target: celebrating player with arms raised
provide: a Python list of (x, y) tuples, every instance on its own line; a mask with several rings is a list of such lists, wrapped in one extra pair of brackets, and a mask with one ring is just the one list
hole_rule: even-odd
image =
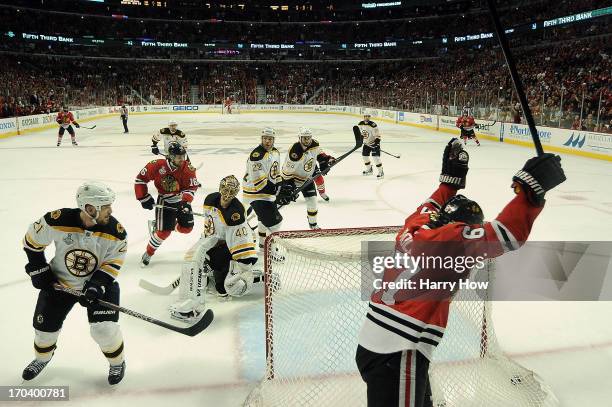
[(135, 184), (135, 195), (145, 209), (152, 210), (155, 205), (155, 200), (148, 192), (147, 183), (153, 181), (158, 192), (156, 212), (155, 230), (152, 234), (141, 262), (143, 267), (148, 265), (151, 258), (163, 242), (175, 229), (181, 233), (190, 233), (194, 225), (192, 209), (190, 205), (197, 189), (200, 185), (197, 179), (196, 170), (185, 158), (186, 152), (183, 146), (176, 142), (171, 142), (168, 146), (168, 156), (164, 159), (157, 159), (150, 162), (144, 167), (136, 177)]
[[(285, 205), (296, 199), (295, 190), (301, 186), (308, 180), (317, 176), (318, 169), (317, 164), (324, 172), (335, 159), (331, 156), (323, 152), (317, 140), (313, 139), (312, 132), (309, 128), (302, 127), (299, 131), (299, 141), (294, 144), (287, 154), (282, 170), (282, 181), (276, 202), (281, 205)], [(317, 216), (318, 212), (316, 199), (317, 193), (314, 183), (312, 182), (301, 191), (306, 201), (308, 222), (311, 229), (320, 229), (317, 223)]]
[[(78, 188), (76, 198), (79, 208), (61, 209), (48, 213), (30, 225), (23, 241), (24, 249), (28, 258), (25, 268), (35, 288), (39, 290), (33, 321), (35, 332), (34, 346), (35, 358), (25, 369), (22, 376), (24, 380), (32, 380), (45, 368), (54, 354), (58, 337), (66, 316), (77, 302), (86, 307), (91, 334), (110, 364), (108, 379), (109, 385), (117, 384), (122, 380), (125, 370), (122, 333), (118, 323), (118, 312), (101, 307), (96, 301), (102, 300), (118, 305), (120, 292), (116, 278), (123, 263), (127, 248), (126, 232), (119, 222), (111, 215), (116, 193), (100, 182), (86, 182)], [(54, 283), (82, 291), (85, 295), (78, 297), (53, 289)], [(55, 255), (48, 264), (44, 251), (52, 242), (55, 247)]]
[(212, 279), (217, 293), (220, 297), (239, 297), (248, 293), (251, 289), (253, 282), (252, 266), (257, 259), (251, 231), (246, 221), (244, 207), (236, 197), (241, 187), (235, 176), (231, 175), (220, 180), (219, 192), (209, 194), (204, 201), (204, 213), (205, 221), (203, 234), (198, 242), (190, 249), (183, 267), (180, 283), (179, 301), (169, 307), (171, 316), (176, 319), (188, 321), (198, 317), (205, 309), (205, 290), (208, 279)]

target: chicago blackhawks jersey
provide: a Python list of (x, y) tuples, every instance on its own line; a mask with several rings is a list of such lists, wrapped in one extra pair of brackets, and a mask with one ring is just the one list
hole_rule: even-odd
[(117, 278), (125, 257), (127, 249), (127, 234), (124, 228), (112, 215), (108, 224), (84, 228), (80, 216), (81, 209), (75, 209), (59, 209), (48, 213), (30, 225), (23, 239), (23, 245), (26, 250), (42, 253), (49, 244), (54, 243), (55, 249), (55, 255), (49, 264), (53, 273), (59, 282), (65, 286), (80, 290), (96, 270), (101, 270), (113, 278)]
[(303, 148), (300, 142), (296, 142), (291, 148), (287, 154), (282, 169), (282, 178), (286, 180), (293, 179), (297, 187), (301, 186), (305, 181), (312, 177), (316, 168), (318, 161), (325, 161), (330, 157), (323, 152), (318, 142), (313, 138), (309, 147)]
[(203, 213), (205, 217), (203, 233), (205, 237), (217, 237), (220, 243), (225, 243), (231, 254), (233, 260), (245, 262), (245, 260), (250, 259), (256, 260), (256, 253), (255, 246), (251, 230), (246, 222), (244, 205), (235, 197), (226, 209), (221, 206), (221, 194), (217, 192), (208, 195), (205, 199), (203, 207)]
[(169, 145), (172, 142), (177, 142), (187, 150), (188, 146), (187, 138), (185, 133), (178, 129), (173, 133), (168, 126), (159, 130), (159, 133), (155, 133), (152, 138), (152, 142), (155, 146), (163, 139), (165, 153), (167, 154)]
[(358, 123), (358, 128), (359, 126), (363, 139), (363, 144), (372, 147), (376, 139), (381, 139), (379, 129), (376, 123), (372, 121), (365, 121), (363, 120)]
[(269, 152), (261, 145), (260, 145), (252, 151), (247, 161), (243, 187), (243, 196), (245, 199), (256, 200), (275, 201), (277, 185), (282, 179), (280, 173), (280, 153), (274, 146)]
[[(432, 214), (437, 214), (443, 204), (456, 194), (456, 190), (442, 183), (429, 199), (407, 218), (403, 227), (396, 236), (396, 251), (400, 253), (410, 253), (414, 256), (433, 256), (457, 258), (463, 256), (490, 258), (497, 257), (508, 251), (518, 249), (527, 239), (533, 223), (543, 208), (530, 205), (523, 191), (512, 199), (494, 221), (470, 225), (460, 222), (451, 223), (438, 227), (431, 227)], [(455, 281), (468, 276), (444, 268), (435, 263), (429, 267), (422, 266), (408, 279), (415, 282), (415, 289), (377, 290), (372, 294), (367, 315), (359, 336), (359, 344), (371, 351), (385, 354), (405, 350), (418, 350), (430, 360), (434, 349), (442, 339), (447, 323), (450, 303), (456, 290), (443, 289), (437, 290), (420, 289), (420, 281), (427, 278), (439, 281)], [(406, 276), (406, 270), (394, 267), (385, 269), (383, 281), (395, 281)]]
[(59, 112), (56, 117), (56, 122), (62, 127), (66, 129), (67, 128), (72, 124), (70, 123), (76, 123), (73, 116), (72, 112)]
[(170, 165), (167, 159), (157, 159), (149, 162), (140, 172), (136, 177), (135, 184), (135, 193), (138, 200), (144, 199), (148, 192), (148, 188), (147, 184), (152, 181), (157, 189), (158, 193), (166, 202), (175, 203), (182, 201), (191, 202), (195, 195), (196, 190), (200, 185), (197, 179), (196, 170), (188, 161), (184, 161), (180, 167), (175, 167)]
[(475, 126), (475, 120), (473, 116), (461, 116), (457, 118), (456, 123), (456, 127), (462, 127), (463, 130), (468, 131), (473, 130)]

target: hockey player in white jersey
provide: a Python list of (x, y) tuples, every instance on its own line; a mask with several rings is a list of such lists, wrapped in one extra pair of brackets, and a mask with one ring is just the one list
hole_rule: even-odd
[(365, 114), (363, 120), (358, 123), (363, 139), (362, 157), (366, 168), (363, 172), (364, 177), (365, 176), (373, 174), (373, 168), (370, 159), (370, 154), (378, 172), (377, 177), (379, 179), (385, 178), (381, 159), (380, 158), (380, 144), (381, 138), (379, 129), (376, 123), (371, 120), (371, 116), (369, 114)]
[(179, 300), (170, 306), (170, 314), (172, 318), (188, 322), (194, 321), (205, 310), (205, 292), (207, 285), (215, 289), (219, 297), (239, 297), (249, 293), (253, 284), (253, 274), (251, 270), (257, 259), (252, 233), (246, 221), (244, 207), (236, 197), (240, 189), (239, 181), (231, 174), (220, 181), (219, 192), (209, 194), (204, 200), (204, 213), (205, 219), (203, 235), (188, 253), (182, 269), (179, 290)]
[(247, 160), (243, 186), (243, 203), (248, 208), (252, 208), (258, 219), (259, 255), (261, 259), (265, 239), (269, 234), (279, 230), (283, 219), (275, 203), (277, 190), (282, 178), (280, 174), (280, 153), (274, 146), (276, 134), (274, 129), (267, 127), (261, 131), (261, 143), (252, 151)]
[[(119, 383), (123, 378), (125, 370), (123, 337), (118, 322), (118, 312), (99, 306), (98, 299), (119, 305), (120, 286), (116, 280), (124, 260), (127, 248), (126, 232), (120, 223), (111, 216), (115, 193), (104, 184), (94, 181), (85, 183), (78, 188), (76, 197), (78, 208), (59, 209), (48, 213), (30, 225), (22, 243), (28, 259), (25, 269), (32, 281), (32, 285), (39, 291), (33, 319), (35, 359), (24, 369), (22, 376), (24, 380), (32, 380), (45, 368), (54, 354), (59, 334), (66, 316), (77, 302), (86, 307), (91, 334), (110, 364), (108, 382), (112, 385)], [(85, 295), (78, 297), (53, 289), (54, 283), (82, 291)], [(45, 256), (45, 250), (53, 242), (56, 252), (49, 263)]]
[(163, 138), (164, 147), (163, 154), (168, 155), (168, 148), (171, 142), (178, 142), (186, 151), (188, 148), (188, 143), (186, 135), (183, 131), (179, 130), (177, 122), (173, 120), (170, 120), (167, 127), (161, 129), (153, 135), (152, 140), (152, 144), (151, 149), (153, 154), (157, 155), (161, 153), (158, 144)]
[[(282, 180), (278, 195), (276, 202), (280, 205), (284, 205), (296, 200), (295, 190), (301, 186), (308, 180), (317, 176), (318, 168), (323, 172), (335, 160), (335, 158), (323, 152), (317, 140), (313, 139), (312, 132), (310, 128), (302, 127), (299, 131), (299, 141), (294, 144), (287, 154), (281, 172)], [(307, 219), (311, 229), (320, 229), (317, 222), (317, 217), (318, 211), (316, 198), (317, 194), (316, 188), (313, 181), (301, 192), (306, 201), (307, 209)]]

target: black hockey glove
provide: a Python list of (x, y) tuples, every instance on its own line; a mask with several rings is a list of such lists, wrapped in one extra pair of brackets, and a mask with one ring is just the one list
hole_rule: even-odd
[(326, 156), (326, 157), (322, 159), (319, 161), (319, 165), (321, 173), (326, 173), (331, 165), (335, 160), (335, 158), (331, 156)]
[(297, 201), (297, 198), (294, 194), (296, 188), (294, 182), (291, 180), (284, 180), (280, 185), (279, 191), (276, 200), (276, 204), (281, 206), (286, 205), (293, 201)]
[(76, 128), (80, 128), (80, 124), (79, 124), (75, 122), (74, 121), (74, 125)]
[(529, 159), (525, 164), (522, 169), (518, 171), (514, 177), (512, 178), (513, 182), (512, 186), (517, 194), (522, 187), (526, 191), (528, 200), (535, 206), (543, 206), (545, 202), (544, 196), (546, 192), (567, 180), (561, 165), (561, 160), (560, 156), (549, 153), (544, 153), (543, 155)]
[(380, 139), (378, 138), (376, 138), (373, 143), (373, 147), (376, 148), (376, 147), (380, 147)]
[(443, 154), (442, 169), (439, 181), (446, 184), (453, 186), (459, 189), (465, 188), (466, 182), (466, 177), (468, 170), (469, 155), (463, 148), (461, 143), (457, 138), (453, 138), (449, 142), (446, 147)]
[(157, 155), (160, 154), (160, 151), (157, 145), (158, 144), (155, 144), (151, 146), (151, 150), (153, 154)]
[(151, 210), (153, 209), (155, 202), (155, 201), (151, 195), (149, 194), (148, 193), (145, 197), (140, 200), (141, 205), (144, 209)]
[(88, 281), (86, 281), (82, 289), (83, 295), (79, 297), (79, 302), (82, 306), (87, 307), (96, 303), (103, 298), (108, 286), (113, 283), (114, 279), (107, 274), (99, 270), (97, 270)]
[(38, 264), (28, 263), (25, 266), (25, 271), (30, 277), (34, 288), (41, 290), (52, 290), (52, 285), (58, 281), (51, 270), (49, 263)]

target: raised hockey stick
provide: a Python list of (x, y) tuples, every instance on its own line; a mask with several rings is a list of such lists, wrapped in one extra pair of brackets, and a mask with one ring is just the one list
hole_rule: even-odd
[(139, 286), (144, 289), (153, 293), (161, 295), (169, 295), (179, 286), (180, 282), (180, 277), (177, 277), (172, 283), (166, 286), (159, 286), (152, 283), (144, 279), (140, 279)]
[(543, 148), (539, 138), (538, 132), (527, 100), (525, 94), (524, 89), (517, 70), (514, 59), (509, 46), (505, 32), (501, 24), (496, 8), (495, 0), (487, 0), (488, 6), (494, 25), (496, 34), (501, 47), (518, 97), (530, 131), (538, 157), (544, 154)]
[(380, 151), (386, 154), (395, 158), (401, 158), (401, 154), (395, 155), (384, 150), (380, 149)]
[[(350, 150), (338, 157), (323, 171), (321, 173), (314, 176), (305, 181), (305, 182), (291, 194), (293, 198), (297, 198), (298, 194), (308, 187), (314, 180), (316, 178), (320, 175), (324, 176), (335, 166), (363, 145), (363, 137), (360, 130), (358, 126), (353, 126), (353, 131), (355, 139), (355, 146)], [(285, 205), (279, 205), (276, 207), (280, 208)]]
[[(167, 323), (129, 309), (101, 300), (96, 302), (106, 308), (120, 312), (156, 325), (191, 337), (195, 336), (207, 328), (212, 322), (214, 318), (214, 312), (209, 308), (193, 325), (186, 327), (182, 327)], [(80, 297), (84, 295), (81, 291), (65, 287), (55, 283), (54, 289), (77, 297)]]

